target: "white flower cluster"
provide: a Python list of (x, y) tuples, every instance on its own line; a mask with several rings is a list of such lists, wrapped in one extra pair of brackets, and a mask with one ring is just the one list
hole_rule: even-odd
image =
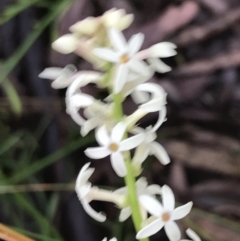
[[(125, 157), (131, 157), (130, 150), (136, 149), (130, 164), (133, 171), (133, 179), (141, 173), (143, 163), (149, 155), (153, 155), (164, 165), (169, 163), (170, 159), (164, 148), (156, 140), (156, 131), (166, 119), (166, 93), (162, 87), (157, 84), (146, 82), (151, 78), (155, 71), (163, 73), (172, 69), (159, 59), (176, 55), (175, 44), (167, 42), (158, 43), (145, 50), (140, 50), (145, 36), (141, 33), (134, 35), (127, 41), (121, 31), (129, 27), (133, 19), (132, 15), (126, 14), (124, 10), (112, 9), (99, 18), (90, 17), (77, 23), (70, 27), (70, 34), (66, 34), (55, 41), (51, 46), (57, 51), (64, 54), (75, 53), (90, 62), (97, 71), (77, 71), (75, 66), (69, 65), (64, 68), (47, 68), (40, 74), (41, 78), (51, 79), (53, 88), (67, 88), (66, 95), (66, 111), (80, 127), (82, 136), (87, 135), (90, 131), (95, 129), (95, 134), (99, 147), (86, 148), (85, 154), (92, 159), (100, 159), (110, 156), (111, 165), (118, 176), (123, 177), (129, 175)], [(167, 235), (171, 241), (180, 241), (181, 233), (175, 221), (185, 217), (191, 210), (192, 202), (176, 208), (173, 192), (168, 186), (148, 185), (146, 179), (142, 177), (135, 182), (136, 197), (140, 208), (142, 229), (138, 231), (136, 238), (140, 239), (148, 237), (154, 234), (164, 227)], [(88, 162), (81, 170), (76, 181), (76, 192), (84, 208), (88, 214), (99, 222), (103, 222), (106, 218), (105, 214), (97, 212), (88, 204), (93, 200), (112, 202), (121, 210), (119, 221), (125, 221), (133, 212), (129, 199), (129, 189), (124, 187), (114, 191), (104, 190), (94, 186), (88, 181), (94, 170)], [(109, 96), (103, 100), (97, 100), (93, 96), (83, 93), (82, 88), (89, 84), (94, 84), (99, 88), (109, 90)], [(137, 122), (146, 115), (153, 112), (158, 113), (158, 120), (154, 126), (150, 126), (145, 129), (136, 126)], [(138, 107), (129, 117), (123, 114), (117, 103), (122, 107), (122, 102), (130, 95)], [(201, 240), (192, 230), (188, 230), (188, 235), (195, 241)], [(161, 196), (162, 204), (157, 200)]]

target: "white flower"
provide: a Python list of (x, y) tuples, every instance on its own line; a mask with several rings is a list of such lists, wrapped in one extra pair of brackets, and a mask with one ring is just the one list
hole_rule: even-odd
[(91, 71), (81, 71), (75, 74), (75, 76), (71, 77), (75, 79), (74, 80), (69, 86), (66, 92), (66, 99), (65, 97), (66, 105), (66, 111), (72, 118), (75, 122), (77, 124), (81, 126), (85, 123), (86, 119), (85, 119), (80, 115), (79, 111), (81, 108), (85, 108), (88, 107), (96, 102), (95, 98), (87, 94), (82, 93), (80, 88), (88, 84), (89, 83), (96, 83), (100, 80), (102, 75), (97, 72)]
[(191, 229), (190, 228), (186, 230), (187, 235), (191, 238), (191, 240), (187, 239), (183, 239), (179, 241), (201, 241), (200, 237)]
[(130, 70), (137, 73), (141, 75), (149, 75), (150, 71), (146, 64), (142, 61), (138, 60), (135, 55), (139, 50), (142, 44), (144, 37), (144, 35), (140, 33), (132, 36), (127, 44), (125, 38), (122, 33), (115, 29), (110, 29), (108, 33), (109, 33), (109, 38), (114, 48), (114, 50), (107, 48), (97, 48), (93, 50), (93, 53), (100, 58), (113, 63), (117, 64), (117, 69), (114, 78), (114, 83), (113, 85), (114, 93), (119, 93), (122, 89), (125, 83), (127, 82), (129, 73)]
[[(140, 105), (139, 108), (149, 113), (152, 112), (160, 111), (166, 104), (166, 97), (167, 95), (164, 89), (159, 85), (155, 83), (143, 83), (136, 87), (133, 93), (132, 94), (133, 99), (137, 104), (144, 103)], [(147, 96), (145, 92), (149, 92), (151, 95), (151, 97)]]
[(95, 159), (100, 159), (110, 155), (111, 163), (113, 168), (117, 174), (118, 176), (123, 177), (127, 174), (127, 171), (125, 165), (124, 158), (122, 154), (123, 151), (126, 151), (134, 148), (140, 144), (143, 140), (144, 135), (140, 134), (134, 136), (123, 140), (122, 139), (126, 129), (126, 124), (122, 122), (119, 122), (113, 129), (110, 136), (109, 135), (105, 126), (100, 127), (96, 132), (96, 138), (97, 142), (101, 145), (100, 147), (90, 148), (89, 148), (85, 150), (85, 154), (89, 157)]
[(113, 109), (113, 105), (111, 104), (107, 104), (100, 101), (95, 101), (84, 110), (84, 115), (87, 119), (83, 124), (81, 128), (81, 135), (84, 136), (88, 134), (89, 132), (90, 131), (98, 127), (103, 126), (105, 125), (108, 130), (114, 127), (116, 123), (113, 119), (112, 117)]
[(166, 185), (162, 187), (162, 199), (163, 205), (153, 197), (145, 195), (139, 196), (139, 200), (141, 204), (150, 214), (154, 216), (155, 220), (141, 229), (136, 236), (137, 239), (140, 239), (148, 237), (156, 233), (163, 227), (164, 227), (166, 233), (170, 241), (179, 241), (181, 236), (180, 231), (175, 221), (180, 219), (186, 216), (190, 212), (192, 205), (192, 201), (186, 204), (175, 209), (174, 208), (175, 204), (175, 200), (174, 195), (171, 189)]
[(89, 168), (90, 163), (88, 163), (84, 165), (80, 172), (76, 181), (76, 185), (75, 189), (79, 199), (80, 199), (81, 202), (83, 207), (85, 210), (91, 217), (100, 222), (104, 222), (106, 219), (105, 215), (101, 213), (97, 213), (94, 209), (93, 210), (89, 204), (92, 200), (92, 198), (90, 198), (91, 184), (91, 183), (87, 181), (94, 171), (94, 168)]
[(102, 33), (105, 29), (105, 31), (110, 28), (114, 28), (119, 30), (121, 31), (127, 28), (132, 23), (133, 19), (133, 15), (131, 14), (126, 14), (125, 10), (123, 9), (118, 9), (114, 8), (105, 12), (102, 16), (98, 17), (88, 17), (85, 19), (76, 23), (70, 27), (70, 31), (77, 34), (82, 35), (93, 36)]
[(92, 83), (97, 84), (102, 78), (102, 74), (98, 72), (94, 71), (78, 71), (73, 77), (72, 75), (73, 80), (67, 89), (66, 94), (66, 98), (68, 98), (75, 94), (76, 93), (81, 93), (80, 87), (81, 88), (85, 86), (90, 83)]
[(79, 38), (75, 35), (71, 34), (67, 34), (65, 35), (64, 35), (59, 38), (52, 43), (52, 48), (62, 54), (68, 54), (74, 52), (77, 48), (79, 44)]
[(171, 67), (167, 65), (162, 61), (158, 58), (162, 58), (171, 57), (177, 54), (176, 50), (176, 45), (172, 43), (168, 42), (162, 42), (152, 46), (149, 48), (139, 52), (136, 57), (140, 59), (147, 59), (148, 63), (149, 61), (150, 66), (153, 70), (158, 72), (161, 73), (169, 72), (171, 69)]
[(100, 24), (99, 18), (92, 17), (88, 17), (82, 20), (77, 22), (68, 29), (73, 33), (77, 33), (75, 34), (82, 35), (93, 36), (99, 28)]
[(85, 210), (91, 217), (100, 222), (102, 222), (106, 220), (106, 219), (105, 215), (101, 213), (97, 213), (94, 209), (93, 210), (89, 204), (92, 200), (94, 200), (112, 202), (119, 206), (123, 205), (125, 201), (125, 196), (106, 190), (100, 189), (96, 187), (92, 187), (91, 183), (88, 180), (93, 173), (94, 172), (94, 168), (89, 168), (90, 164), (91, 163), (86, 163), (82, 168), (80, 172), (76, 181), (76, 184), (75, 189), (79, 199), (81, 202)]
[(53, 67), (51, 68), (47, 68), (42, 72), (39, 74), (39, 78), (54, 80), (51, 85), (52, 87), (56, 89), (65, 88), (70, 85), (73, 81), (75, 79), (71, 78), (76, 72), (77, 71), (75, 66), (73, 65), (68, 65), (64, 68)]
[(71, 116), (75, 123), (79, 125), (80, 126), (84, 125), (84, 124), (86, 120), (80, 115), (79, 111), (81, 108), (85, 108), (90, 106), (91, 105), (96, 101), (92, 96), (82, 93), (77, 93), (68, 98), (66, 98), (66, 112)]
[(106, 29), (113, 28), (117, 29), (121, 31), (129, 27), (130, 25), (133, 21), (133, 14), (126, 14), (126, 11), (123, 9), (119, 9), (113, 8), (105, 12), (101, 18), (102, 22)]
[[(155, 184), (151, 185), (148, 186), (148, 184), (145, 177), (142, 177), (138, 179), (135, 184), (137, 193), (138, 197), (139, 196), (143, 194), (152, 195), (161, 195), (161, 187)], [(123, 207), (120, 213), (119, 220), (121, 222), (125, 221), (126, 219), (130, 217), (132, 213), (130, 205)], [(127, 199), (128, 195), (128, 191), (127, 187), (123, 187), (113, 192), (116, 194), (120, 194), (126, 196)], [(147, 210), (142, 207), (140, 207), (142, 218), (144, 221), (147, 217)]]
[[(159, 142), (154, 141), (157, 137), (156, 132), (155, 134), (155, 129), (150, 126), (145, 130), (139, 127), (134, 128), (132, 131), (133, 133), (137, 134), (141, 133), (144, 134), (144, 140), (137, 148), (135, 152), (134, 156), (132, 160), (133, 165), (137, 168), (137, 170), (141, 168), (141, 165), (144, 160), (149, 156), (147, 155), (153, 155), (164, 165), (166, 165), (170, 163), (170, 159), (167, 153), (163, 147), (163, 146), (158, 143)], [(162, 116), (158, 118), (161, 120)]]

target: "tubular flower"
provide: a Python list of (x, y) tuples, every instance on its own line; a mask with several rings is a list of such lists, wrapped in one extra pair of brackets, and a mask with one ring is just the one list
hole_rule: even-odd
[[(135, 184), (137, 193), (138, 197), (139, 196), (143, 194), (152, 195), (161, 195), (161, 187), (157, 185), (153, 184), (148, 186), (148, 184), (146, 180), (146, 178), (142, 177), (138, 179)], [(126, 219), (130, 217), (132, 213), (130, 205), (124, 205), (120, 213), (119, 220), (121, 222), (125, 221)], [(129, 192), (128, 191), (127, 187), (123, 187), (113, 192), (116, 194), (120, 194), (126, 196), (127, 199)], [(147, 212), (145, 208), (143, 207), (141, 207), (141, 212), (142, 218), (144, 221), (147, 217)]]
[(111, 163), (113, 168), (119, 177), (124, 177), (127, 173), (127, 172), (122, 153), (123, 151), (127, 151), (132, 149), (139, 145), (143, 140), (144, 136), (143, 134), (139, 134), (129, 138), (122, 140), (124, 134), (126, 130), (126, 124), (120, 121), (112, 130), (111, 135), (109, 135), (105, 126), (100, 127), (96, 132), (96, 141), (102, 146), (93, 148), (89, 148), (85, 150), (85, 154), (89, 157), (94, 159), (98, 159), (103, 158), (110, 155)]
[(86, 120), (80, 115), (79, 111), (81, 108), (85, 108), (90, 106), (91, 105), (96, 101), (92, 96), (82, 93), (78, 93), (73, 95), (69, 98), (66, 98), (66, 105), (67, 107), (66, 111), (72, 118), (75, 122), (77, 124), (81, 126), (84, 125), (84, 124)]
[(132, 36), (128, 43), (127, 43), (123, 34), (116, 29), (110, 29), (108, 32), (110, 41), (115, 50), (107, 48), (97, 48), (93, 50), (93, 53), (100, 58), (110, 62), (115, 63), (117, 68), (113, 83), (113, 87), (114, 93), (119, 93), (122, 89), (124, 85), (127, 81), (129, 77), (129, 72), (130, 70), (141, 75), (148, 76), (150, 75), (150, 70), (146, 64), (142, 61), (138, 60), (135, 55), (139, 50), (142, 44), (144, 37), (144, 35), (140, 33)]
[(141, 205), (152, 215), (155, 220), (148, 224), (139, 231), (136, 236), (137, 239), (140, 239), (148, 237), (156, 233), (163, 227), (164, 227), (166, 233), (170, 241), (179, 241), (181, 237), (180, 231), (175, 221), (180, 219), (186, 216), (190, 212), (192, 205), (192, 201), (186, 204), (175, 209), (174, 208), (175, 204), (175, 200), (174, 195), (171, 189), (166, 185), (162, 187), (162, 197), (163, 205), (154, 198), (150, 196), (146, 195), (141, 195), (139, 198)]
[(112, 119), (113, 105), (111, 104), (106, 104), (100, 101), (95, 101), (93, 104), (88, 106), (84, 111), (84, 115), (87, 119), (83, 124), (81, 128), (81, 135), (84, 136), (88, 134), (88, 132), (98, 127), (106, 125), (107, 130), (111, 130), (116, 124), (116, 122)]
[[(154, 112), (162, 110), (166, 104), (166, 97), (167, 95), (165, 91), (162, 87), (157, 84), (153, 83), (144, 83), (137, 86), (132, 94), (133, 100), (138, 104), (143, 103), (138, 107), (141, 109), (149, 113), (152, 112)], [(151, 94), (151, 97), (145, 93), (146, 92), (147, 92)]]
[(82, 108), (86, 108), (92, 105), (96, 102), (95, 98), (87, 94), (82, 93), (80, 88), (90, 83), (96, 83), (101, 79), (101, 75), (97, 72), (91, 71), (83, 71), (83, 73), (79, 72), (76, 77), (74, 81), (70, 84), (66, 92), (66, 99), (65, 97), (66, 105), (66, 111), (72, 118), (75, 122), (77, 124), (81, 126), (86, 122), (86, 119), (85, 119), (80, 115), (79, 110)]
[(131, 14), (126, 14), (125, 10), (123, 9), (118, 9), (114, 8), (107, 11), (100, 17), (89, 17), (83, 20), (76, 23), (70, 27), (70, 31), (80, 36), (82, 35), (89, 36), (94, 36), (102, 34), (103, 31), (107, 31), (107, 29), (112, 28), (113, 28), (117, 29), (121, 31), (129, 27), (133, 20), (133, 15)]
[(171, 57), (177, 54), (176, 50), (176, 45), (172, 43), (168, 42), (162, 42), (157, 44), (156, 44), (147, 49), (143, 50), (138, 53), (136, 57), (140, 59), (146, 59), (149, 63), (151, 68), (155, 71), (161, 73), (163, 73), (171, 71), (171, 67), (167, 65), (162, 61), (158, 58), (164, 58)]
[(153, 155), (164, 165), (166, 165), (170, 163), (170, 159), (167, 153), (163, 147), (163, 146), (158, 143), (159, 142), (154, 141), (157, 137), (156, 133), (153, 131), (151, 127), (145, 130), (139, 127), (138, 127), (133, 130), (134, 133), (143, 133), (145, 137), (144, 136), (144, 140), (137, 148), (132, 161), (134, 166), (138, 169), (141, 167), (142, 162), (146, 159), (148, 155)]
[(91, 189), (91, 183), (87, 181), (94, 171), (94, 168), (89, 168), (90, 163), (88, 163), (84, 165), (80, 172), (76, 181), (76, 185), (75, 189), (79, 199), (80, 199), (81, 202), (83, 207), (85, 210), (91, 217), (100, 222), (104, 222), (106, 219), (105, 215), (101, 213), (97, 213), (94, 209), (93, 210), (89, 204), (90, 201), (91, 203), (92, 198), (90, 197)]
[(82, 205), (85, 210), (91, 217), (100, 222), (104, 222), (106, 219), (105, 214), (101, 213), (97, 213), (94, 209), (93, 210), (89, 204), (92, 200), (94, 200), (112, 202), (119, 206), (123, 205), (125, 201), (125, 197), (122, 195), (105, 190), (97, 188), (98, 187), (92, 187), (91, 183), (88, 180), (93, 173), (94, 172), (94, 168), (89, 168), (90, 164), (91, 163), (86, 163), (82, 168), (80, 172), (76, 181), (76, 184), (75, 189), (79, 199), (81, 201)]
[(76, 72), (77, 71), (75, 66), (73, 65), (68, 65), (64, 68), (59, 68), (55, 67), (47, 68), (45, 70), (39, 74), (39, 78), (54, 80), (51, 85), (54, 89), (66, 88), (67, 87), (72, 83), (74, 79), (72, 78), (71, 78)]

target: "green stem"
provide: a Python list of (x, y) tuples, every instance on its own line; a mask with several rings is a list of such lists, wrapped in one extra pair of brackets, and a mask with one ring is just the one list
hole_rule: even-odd
[[(127, 171), (127, 174), (124, 179), (126, 185), (128, 189), (128, 196), (132, 213), (132, 217), (135, 228), (137, 232), (141, 229), (141, 225), (142, 219), (139, 206), (137, 192), (135, 182), (136, 182), (134, 174), (131, 163), (130, 153), (127, 153), (127, 154), (125, 158), (125, 162)], [(117, 121), (122, 121), (123, 115), (122, 102), (122, 98), (120, 94), (115, 94), (114, 97), (114, 116)], [(141, 239), (141, 241), (148, 241), (148, 238), (144, 238), (146, 239)], [(127, 135), (125, 135), (126, 139)]]

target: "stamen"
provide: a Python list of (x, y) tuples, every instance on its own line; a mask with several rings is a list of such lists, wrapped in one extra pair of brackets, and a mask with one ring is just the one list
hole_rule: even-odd
[(130, 60), (129, 59), (128, 55), (125, 54), (120, 57), (120, 62), (122, 63), (126, 63)]
[(166, 213), (163, 213), (162, 215), (162, 219), (165, 223), (166, 222), (170, 220), (170, 215), (167, 211)]
[(115, 143), (111, 143), (109, 146), (109, 148), (112, 152), (116, 152), (118, 150), (119, 146)]

